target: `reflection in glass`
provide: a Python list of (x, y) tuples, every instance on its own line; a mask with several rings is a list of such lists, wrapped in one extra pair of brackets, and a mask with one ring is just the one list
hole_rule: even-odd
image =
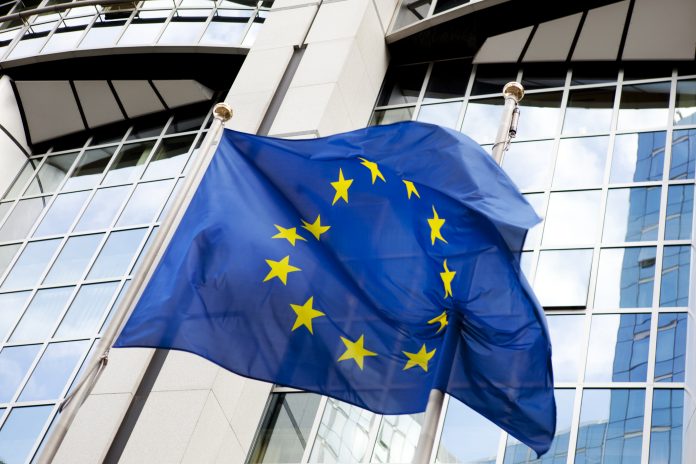
[(103, 183), (108, 185), (131, 182), (137, 179), (140, 175), (147, 159), (154, 145), (155, 141), (141, 142), (124, 145), (119, 152), (106, 175)]
[(649, 462), (663, 464), (682, 464), (682, 447), (684, 404), (684, 390), (656, 389), (653, 394), (652, 415)]
[(309, 460), (310, 463), (360, 462), (367, 458), (370, 431), (377, 416), (373, 413), (352, 405), (329, 398), (325, 408)]
[(91, 28), (86, 34), (79, 46), (80, 49), (107, 47), (112, 46), (121, 33), (123, 26), (127, 20), (122, 17), (111, 18), (107, 18), (107, 15), (99, 15), (96, 21)]
[(22, 346), (7, 347), (0, 351), (0, 402), (9, 402), (14, 395), (16, 390), (26, 374), (41, 346), (42, 345), (26, 345)]
[(594, 306), (598, 308), (651, 307), (652, 305), (656, 255), (656, 247), (634, 247), (630, 248), (619, 248), (601, 249)]
[(517, 66), (505, 64), (479, 64), (477, 67), (475, 78), (472, 88), (471, 95), (475, 95), (494, 94), (499, 95), (506, 83), (516, 80), (517, 74)]
[(665, 132), (647, 132), (649, 133), (617, 135), (615, 139), (610, 178), (610, 182), (617, 183), (662, 180), (665, 145)]
[(464, 97), (468, 80), (471, 70), (470, 64), (465, 60), (457, 59), (459, 60), (451, 60), (435, 62), (433, 66), (423, 101), (425, 103), (436, 102), (445, 99)]
[(100, 329), (100, 334), (108, 327), (114, 314), (118, 308), (126, 293), (132, 281), (130, 280), (126, 280), (121, 289), (118, 296), (115, 301), (113, 305), (112, 305), (106, 318)]
[(587, 297), (592, 258), (592, 249), (584, 250), (548, 250), (540, 252), (534, 286), (535, 292), (541, 304), (546, 307), (585, 307), (587, 303)]
[(417, 119), (419, 121), (438, 125), (454, 129), (456, 125), (462, 105), (462, 102), (452, 102), (448, 103), (421, 106)]
[(660, 298), (660, 306), (667, 307), (688, 306), (689, 279), (690, 259), (690, 246), (665, 246), (663, 253), (662, 272)]
[(520, 190), (542, 190), (547, 187), (553, 166), (553, 141), (535, 141), (533, 142), (520, 142), (510, 144), (509, 149), (504, 155), (502, 165), (503, 168), (515, 183)]
[(692, 219), (693, 211), (693, 185), (674, 185), (669, 186), (665, 229), (665, 240), (687, 240), (691, 238)]
[(593, 244), (596, 239), (598, 220), (598, 215), (601, 197), (601, 190), (588, 190), (586, 191), (562, 192), (551, 193), (545, 221), (544, 233), (542, 242), (544, 246), (556, 246)]
[[(172, 121), (167, 128), (165, 135), (194, 131), (198, 131), (205, 121), (208, 115), (204, 114), (184, 114), (175, 115)], [(180, 149), (170, 150), (166, 150), (158, 149), (157, 154), (154, 155), (150, 165), (152, 165), (156, 160), (165, 161), (186, 153), (182, 153)], [(186, 147), (187, 151), (196, 135), (194, 135), (162, 140), (162, 144), (166, 146), (173, 142), (173, 147), (176, 148), (186, 145), (186, 141), (190, 139)], [(144, 178), (147, 178), (147, 171)]]
[(104, 234), (89, 235), (70, 237), (61, 251), (48, 274), (44, 280), (44, 284), (69, 283), (76, 282), (83, 274), (94, 252), (101, 241)]
[(58, 28), (41, 51), (42, 54), (60, 52), (74, 49), (78, 41), (82, 36), (87, 26), (93, 19), (89, 16), (64, 20), (58, 27)]
[(174, 16), (158, 40), (158, 44), (197, 44), (202, 32), (205, 27), (210, 10), (177, 10), (175, 15), (187, 13), (191, 12), (197, 16)]
[(41, 341), (49, 336), (56, 321), (72, 293), (74, 287), (64, 287), (60, 288), (55, 288), (38, 290), (10, 338), (11, 342)]
[(4, 273), (12, 260), (15, 256), (21, 245), (19, 244), (0, 246), (0, 277)]
[(62, 181), (72, 165), (77, 156), (77, 153), (70, 153), (62, 155), (48, 157), (34, 178), (29, 185), (24, 195), (33, 195), (45, 193), (50, 193), (54, 191)]
[[(546, 210), (546, 196), (542, 193), (537, 194), (527, 194), (523, 196), (533, 208), (537, 215), (542, 218), (545, 216)], [(543, 228), (543, 221), (533, 226), (528, 232), (524, 244), (523, 249), (533, 249), (539, 245)]]
[(553, 187), (558, 188), (586, 187), (603, 183), (609, 139), (608, 135), (598, 137), (590, 137), (562, 139), (559, 144), (558, 154), (553, 179)]
[(379, 110), (374, 112), (370, 125), (372, 126), (377, 125), (385, 125), (403, 121), (409, 121), (412, 119), (414, 108), (412, 107), (405, 108), (400, 108), (388, 110)]
[(552, 358), (554, 377), (554, 382), (577, 382), (578, 376), (580, 369), (584, 347), (585, 333), (584, 315), (548, 315), (546, 318), (553, 348), (553, 354)]
[(33, 237), (39, 237), (51, 235), (63, 234), (67, 232), (74, 221), (76, 217), (89, 195), (88, 191), (77, 192), (58, 195), (51, 206), (34, 233)]
[(99, 189), (94, 196), (85, 210), (80, 220), (75, 227), (75, 231), (78, 232), (89, 230), (102, 229), (109, 227), (112, 223), (116, 214), (120, 208), (127, 195), (130, 188), (129, 186), (116, 187)]
[(213, 18), (201, 39), (200, 43), (206, 45), (228, 45), (239, 44), (246, 29), (250, 18), (250, 12), (242, 10), (227, 10), (217, 9)]
[(670, 179), (693, 179), (696, 162), (696, 129), (690, 129), (688, 130), (677, 130), (673, 132), (670, 170), (669, 175)]
[(77, 166), (68, 179), (63, 187), (63, 190), (75, 190), (79, 189), (90, 188), (97, 184), (101, 176), (109, 161), (115, 152), (116, 147), (112, 146), (87, 150), (81, 158)]
[(30, 294), (29, 290), (24, 292), (20, 292), (0, 294), (0, 343), (4, 340), (24, 307)]
[(615, 87), (609, 87), (607, 88), (579, 89), (570, 91), (563, 126), (563, 134), (577, 134), (581, 135), (597, 133), (606, 133), (610, 130), (612, 110), (614, 101)]
[(668, 121), (669, 96), (671, 83), (667, 81), (658, 83), (627, 85), (622, 86), (617, 129), (621, 131), (630, 130), (640, 130), (664, 127)]
[(685, 379), (684, 373), (685, 367), (685, 357), (687, 329), (687, 313), (663, 313), (658, 316), (658, 324), (655, 371), (654, 376), (655, 382), (683, 382)]
[(461, 131), (465, 134), (473, 139), (480, 144), (494, 143), (497, 130), (497, 125), (501, 116), (503, 102), (501, 98), (488, 98), (490, 99), (470, 100), (467, 106)]
[(645, 241), (657, 239), (661, 187), (609, 189), (602, 240), (605, 243), (615, 243), (627, 241)]
[(88, 275), (87, 279), (97, 279), (115, 277), (120, 277), (126, 274), (129, 268), (129, 265), (137, 250), (147, 229), (135, 229), (116, 232), (112, 232), (100, 253)]
[(270, 405), (263, 422), (249, 462), (255, 464), (289, 462), (300, 462), (307, 443), (308, 436), (319, 406), (320, 396), (312, 393), (280, 393), (272, 396)]
[(25, 288), (34, 286), (40, 278), (50, 259), (60, 243), (60, 239), (56, 239), (29, 243), (25, 248), (0, 288), (4, 289)]
[(585, 389), (583, 393), (580, 421), (577, 439), (575, 462), (580, 463), (605, 463), (640, 464), (645, 395), (645, 389), (607, 389), (589, 390)]
[[(130, 131), (126, 140), (133, 140), (143, 138), (156, 137), (160, 135), (169, 118), (167, 115), (156, 115), (155, 116), (147, 118), (136, 123)], [(134, 144), (129, 146), (134, 146), (137, 148), (138, 145)], [(133, 155), (137, 157), (137, 152)], [(129, 145), (123, 146), (128, 147)]]
[(566, 81), (567, 69), (565, 63), (525, 63), (521, 83), (525, 90), (539, 89), (557, 87), (563, 87)]
[(89, 346), (90, 340), (75, 341), (49, 344), (41, 359), (34, 370), (20, 396), (18, 401), (36, 401), (57, 399), (65, 387), (70, 375), (84, 355)]
[(116, 225), (117, 227), (131, 225), (147, 223), (153, 221), (172, 189), (174, 182), (173, 180), (144, 183), (139, 184), (132, 195), (122, 213)]
[(687, 125), (696, 124), (696, 80), (682, 80), (677, 82), (674, 122), (675, 125)]
[(420, 433), (424, 414), (417, 414), (390, 416), (384, 416), (381, 423), (374, 449), (372, 458), (369, 462), (378, 463), (408, 463), (412, 462)]
[(81, 287), (77, 295), (70, 306), (66, 315), (55, 333), (55, 337), (65, 338), (91, 337), (97, 332), (98, 324), (105, 312), (108, 304), (111, 300), (115, 291), (118, 286), (118, 282), (108, 282), (108, 283), (85, 285)]
[(436, 462), (445, 464), (454, 463), (463, 464), (467, 463), (486, 464), (495, 464), (501, 430), (482, 416), (454, 398), (450, 398), (442, 431), (441, 439), (438, 448)]
[(167, 11), (152, 11), (147, 13), (156, 17), (144, 17), (144, 11), (140, 11), (140, 16), (133, 19), (119, 40), (118, 45), (122, 46), (137, 45), (150, 45), (154, 43), (169, 12)]
[[(142, 179), (147, 180), (170, 177), (178, 175), (181, 171), (187, 159), (187, 155), (193, 142), (195, 135), (164, 139), (158, 148), (147, 168)], [(197, 118), (198, 128), (201, 122)]]
[(378, 102), (378, 106), (412, 103), (416, 102), (420, 93), (427, 69), (427, 65), (417, 65), (399, 66), (390, 68), (385, 79), (380, 98)]
[(0, 229), (0, 241), (9, 241), (23, 239), (27, 236), (29, 231), (38, 217), (42, 212), (48, 201), (46, 197), (40, 197), (36, 198), (32, 198), (19, 201), (16, 206)]
[(530, 94), (525, 95), (524, 118), (520, 118), (517, 137), (524, 139), (533, 139), (550, 138), (555, 135), (559, 117), (562, 92)]
[(646, 382), (650, 331), (651, 314), (603, 314), (592, 316), (592, 320), (585, 376), (585, 382)]
[(47, 419), (54, 405), (47, 406), (39, 406), (15, 408), (10, 412), (8, 418), (0, 430), (0, 450), (2, 450), (0, 457), (6, 464), (21, 464), (25, 462)]
[(13, 199), (20, 195), (24, 190), (25, 186), (29, 179), (33, 174), (35, 170), (36, 161), (30, 159), (24, 166), (14, 181), (11, 188), (4, 195), (3, 199)]

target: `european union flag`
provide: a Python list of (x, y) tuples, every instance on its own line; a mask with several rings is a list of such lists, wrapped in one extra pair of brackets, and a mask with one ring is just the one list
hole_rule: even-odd
[(461, 134), (432, 125), (407, 122), (310, 140), (280, 140), (226, 130), (216, 153), (155, 272), (115, 346), (169, 348), (195, 353), (243, 376), (320, 393), (385, 415), (423, 412), (431, 389), (441, 389), (468, 405), (541, 454), (549, 448), (556, 427), (550, 344), (543, 313), (519, 268), (519, 251), (527, 230), (540, 220), (507, 177), (477, 144)]

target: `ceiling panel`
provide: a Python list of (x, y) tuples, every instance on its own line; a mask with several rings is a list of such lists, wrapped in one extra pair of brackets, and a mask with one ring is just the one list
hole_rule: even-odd
[(37, 143), (67, 134), (84, 130), (85, 128), (69, 81), (17, 81), (16, 85), (26, 119), (32, 143)]
[(121, 111), (110, 87), (107, 81), (99, 80), (74, 81), (78, 96), (81, 104), (89, 127), (93, 128), (110, 123), (122, 120), (124, 117)]

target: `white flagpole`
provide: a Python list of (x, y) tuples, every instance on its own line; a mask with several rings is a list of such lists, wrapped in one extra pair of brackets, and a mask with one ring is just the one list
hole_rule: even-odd
[[(503, 89), (503, 96), (505, 100), (503, 112), (495, 141), (492, 150), (492, 156), (496, 163), (501, 164), (504, 152), (508, 149), (510, 141), (516, 134), (519, 115), (519, 101), (524, 97), (524, 87), (518, 82), (508, 82)], [(429, 464), (433, 451), (435, 438), (442, 411), (444, 392), (434, 389), (430, 391), (423, 422), (412, 464)]]
[(130, 286), (110, 323), (99, 342), (94, 354), (90, 360), (82, 378), (71, 393), (61, 402), (59, 418), (40, 455), (37, 464), (50, 464), (58, 451), (70, 426), (82, 405), (93, 389), (103, 369), (107, 365), (109, 352), (121, 329), (146, 285), (159, 260), (160, 252), (165, 248), (171, 234), (178, 224), (185, 208), (190, 200), (218, 144), (224, 125), (232, 116), (232, 110), (227, 104), (217, 103), (213, 110), (214, 120), (200, 148), (191, 170), (174, 200), (170, 213), (161, 225), (160, 230), (144, 258), (140, 269), (133, 278)]

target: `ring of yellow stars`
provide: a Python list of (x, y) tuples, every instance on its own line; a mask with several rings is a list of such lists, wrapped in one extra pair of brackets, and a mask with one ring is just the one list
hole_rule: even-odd
[(278, 261), (274, 261), (266, 258), (266, 262), (270, 267), (270, 271), (266, 276), (263, 281), (264, 282), (268, 281), (275, 277), (276, 277), (282, 281), (283, 285), (287, 285), (287, 277), (288, 273), (294, 272), (301, 271), (301, 269), (297, 267), (293, 266), (289, 264), (289, 255)]
[(307, 241), (306, 239), (298, 234), (295, 227), (291, 228), (284, 228), (278, 225), (273, 225), (278, 229), (279, 233), (271, 237), (274, 239), (286, 239), (290, 242), (292, 246), (295, 246), (297, 240)]
[(353, 359), (361, 370), (363, 369), (364, 361), (364, 357), (369, 356), (377, 356), (377, 353), (368, 350), (364, 348), (364, 333), (357, 341), (353, 342), (346, 338), (340, 337), (346, 347), (346, 351), (338, 358), (338, 361), (343, 361)]
[(302, 227), (307, 230), (318, 240), (320, 240), (320, 236), (331, 228), (331, 226), (321, 225), (320, 215), (318, 215), (314, 223), (311, 224), (306, 221), (302, 220), (303, 225)]
[(428, 321), (428, 324), (435, 324), (439, 322), (440, 326), (437, 331), (436, 334), (441, 332), (448, 324), (447, 315), (446, 311), (444, 311), (439, 315), (432, 319)]
[(440, 218), (433, 205), (432, 209), (434, 216), (433, 218), (428, 218), (427, 221), (430, 227), (431, 231), (431, 240), (433, 246), (437, 238), (447, 244), (447, 242), (442, 235), (441, 229), (445, 223), (445, 219)]
[(353, 183), (353, 179), (345, 179), (341, 169), (339, 169), (339, 178), (336, 182), (331, 182), (331, 186), (336, 190), (335, 195), (331, 205), (334, 205), (339, 199), (343, 199), (348, 204), (348, 190), (352, 183)]
[(298, 328), (303, 326), (307, 328), (312, 335), (313, 335), (312, 319), (322, 316), (326, 314), (314, 308), (313, 307), (313, 297), (311, 297), (302, 305), (289, 304), (297, 316), (296, 320), (291, 330), (294, 331)]
[(364, 158), (360, 157), (361, 164), (369, 169), (371, 174), (372, 180), (372, 184), (375, 184), (377, 178), (381, 179), (384, 183), (386, 181), (383, 175), (380, 171), (377, 163), (369, 161)]
[(419, 192), (417, 190), (413, 182), (407, 180), (403, 180), (404, 185), (405, 184), (407, 192), (408, 199), (410, 200), (412, 194), (415, 194), (417, 198), (420, 198)]
[(420, 366), (426, 373), (428, 370), (428, 363), (432, 358), (436, 352), (436, 348), (428, 352), (425, 344), (424, 343), (417, 353), (411, 353), (404, 351), (402, 352), (409, 358), (402, 370), (407, 370), (415, 366)]
[(445, 291), (445, 299), (449, 296), (452, 297), (452, 293), (451, 284), (453, 279), (457, 272), (449, 270), (447, 264), (447, 260), (445, 259), (443, 264), (444, 272), (441, 272), (440, 275), (444, 285)]

